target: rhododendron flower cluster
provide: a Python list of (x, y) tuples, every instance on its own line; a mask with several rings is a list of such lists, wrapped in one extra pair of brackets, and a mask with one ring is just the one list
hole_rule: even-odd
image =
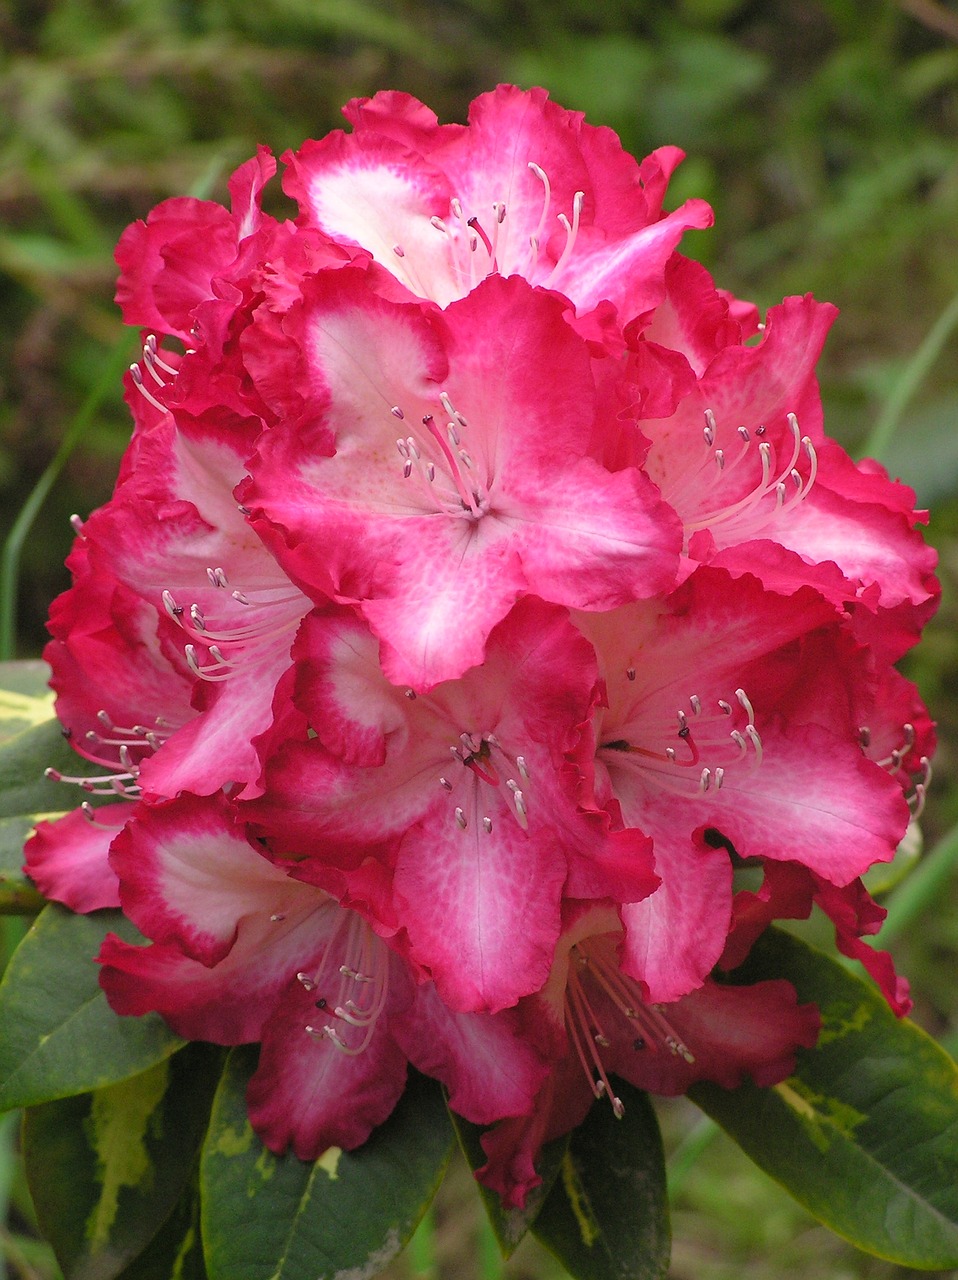
[(682, 153), (665, 146), (638, 164), (613, 135), (533, 91), (502, 87), (474, 102), (468, 125), (444, 125), (409, 95), (388, 92), (346, 106), (350, 126), (282, 158), (296, 217), (278, 221), (260, 203), (277, 166), (265, 148), (230, 180), (231, 209), (201, 199), (168, 199), (121, 238), (119, 304), (144, 338), (126, 387), (135, 427), (112, 500), (77, 525), (72, 586), (53, 606), (48, 653), (60, 720), (78, 752), (101, 767), (77, 811), (37, 829), (27, 867), (42, 892), (81, 912), (118, 904), (146, 937), (139, 946), (110, 935), (99, 954), (104, 992), (121, 1015), (158, 1011), (182, 1037), (262, 1047), (248, 1096), (250, 1120), (268, 1147), (314, 1160), (330, 1145), (357, 1147), (393, 1110), (411, 1065), (445, 1085), (453, 1111), (486, 1128), (484, 1180), (514, 1206), (525, 1202), (542, 1143), (579, 1123), (596, 1095), (619, 1114), (614, 1077), (669, 1095), (700, 1081), (778, 1083), (816, 1038), (820, 1017), (780, 979), (741, 985), (726, 979), (771, 920), (826, 912), (843, 952), (864, 962), (898, 1013), (908, 1008), (906, 984), (866, 941), (883, 916), (860, 882), (869, 866), (892, 858), (924, 793), (933, 727), (914, 689), (894, 668), (934, 609), (936, 586), (911, 493), (872, 463), (855, 464), (825, 433), (814, 370), (835, 310), (809, 297), (790, 297), (760, 318), (677, 250), (684, 232), (712, 222), (702, 200), (665, 210), (666, 184)]

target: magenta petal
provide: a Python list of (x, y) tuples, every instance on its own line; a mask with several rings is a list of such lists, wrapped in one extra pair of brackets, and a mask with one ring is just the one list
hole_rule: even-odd
[(270, 915), (299, 913), (322, 902), (322, 896), (291, 880), (250, 844), (242, 828), (232, 820), (224, 797), (201, 798), (186, 795), (174, 800), (139, 808), (113, 846), (111, 862), (121, 881), (120, 895), (126, 914), (155, 942), (175, 942), (192, 958), (209, 967), (218, 964), (230, 954), (235, 965), (239, 949), (251, 952), (265, 939), (276, 935)]
[(226, 962), (211, 969), (186, 955), (175, 943), (156, 943), (144, 947), (131, 945), (109, 933), (96, 959), (102, 965), (100, 983), (112, 1008), (119, 1014), (137, 1016), (158, 1011), (177, 1034), (189, 1039), (197, 1039), (227, 1045), (257, 1041), (276, 996), (276, 984), (286, 974), (249, 974), (244, 966)]
[(400, 844), (395, 879), (398, 909), (408, 928), (412, 959), (429, 970), (445, 1003), (456, 1010), (502, 1010), (542, 985), (549, 972), (554, 945), (559, 932), (559, 896), (565, 877), (565, 861), (556, 855), (553, 832), (547, 826), (536, 834), (524, 832), (502, 803), (490, 806), (492, 833), (484, 831), (482, 811), (473, 808), (466, 817), (467, 829), (436, 817), (419, 824)]
[(726, 849), (711, 849), (698, 837), (681, 838), (663, 812), (653, 824), (645, 814), (645, 826), (653, 836), (657, 865), (663, 867), (662, 885), (643, 901), (623, 905), (620, 912), (626, 929), (621, 968), (631, 976), (643, 983), (650, 1003), (671, 1002), (701, 986), (722, 954), (729, 926), (732, 896), (732, 870)]
[(130, 816), (134, 805), (120, 802), (95, 810), (95, 817), (88, 818), (82, 810), (78, 809), (54, 821), (41, 821), (25, 847), (25, 870), (45, 897), (62, 903), (77, 913), (120, 906), (118, 881), (108, 856), (111, 843)]
[(449, 1094), (449, 1106), (457, 1113), (476, 1124), (488, 1124), (508, 1115), (519, 1115), (529, 1109), (546, 1073), (545, 1065), (530, 1045), (520, 1037), (514, 1018), (508, 1013), (454, 1013), (444, 1004), (432, 983), (418, 986), (407, 1014), (395, 1021), (394, 1034), (415, 1068), (442, 1081)]
[(794, 1071), (796, 1050), (815, 1046), (821, 1021), (815, 1005), (798, 1005), (794, 988), (787, 981), (773, 980), (740, 987), (722, 986), (710, 981), (681, 1000), (663, 1007), (662, 1014), (692, 1054), (693, 1062), (678, 1054), (633, 1049), (625, 1037), (616, 1042), (608, 1066), (640, 1088), (668, 1096), (684, 1093), (695, 1080), (709, 1080), (732, 1089), (748, 1077), (763, 1088), (779, 1082)]

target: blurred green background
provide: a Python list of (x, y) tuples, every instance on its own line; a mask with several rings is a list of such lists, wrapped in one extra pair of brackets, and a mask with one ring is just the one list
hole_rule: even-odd
[[(499, 81), (544, 85), (558, 101), (616, 129), (636, 155), (670, 142), (689, 152), (669, 191), (671, 205), (695, 194), (713, 203), (717, 226), (688, 236), (682, 248), (708, 265), (721, 285), (766, 307), (788, 293), (811, 291), (842, 308), (821, 368), (828, 427), (854, 452), (868, 445), (932, 507), (931, 536), (942, 556), (944, 608), (908, 667), (942, 725), (942, 746), (925, 824), (928, 845), (938, 842), (958, 819), (955, 770), (958, 724), (958, 301), (958, 4), (913, 0), (415, 0), (0, 0), (0, 526), (7, 586), (18, 567), (15, 656), (39, 653), (49, 601), (68, 584), (62, 565), (71, 537), (67, 518), (107, 500), (130, 426), (119, 393), (119, 370), (133, 348), (114, 307), (112, 248), (124, 226), (167, 196), (189, 192), (223, 199), (227, 174), (263, 141), (277, 153), (338, 126), (341, 103), (384, 87), (406, 89), (428, 102), (443, 120), (464, 120), (469, 99)], [(681, 1102), (662, 1108), (675, 1176), (675, 1280), (772, 1280), (789, 1276), (882, 1280), (914, 1273), (863, 1256), (817, 1227), (729, 1144), (699, 1129), (692, 1109)], [(953, 875), (897, 933), (895, 952), (916, 988), (918, 1020), (954, 1050), (958, 1045), (958, 893)], [(440, 1198), (433, 1227), (391, 1275), (457, 1277), (500, 1275), (480, 1229), (466, 1174), (460, 1169)], [(0, 1245), (8, 1275), (48, 1280), (58, 1274), (47, 1253), (30, 1240), (29, 1210), (13, 1166), (13, 1210)], [(32, 523), (9, 531), (66, 440), (78, 442)], [(546, 1280), (560, 1273), (543, 1253), (528, 1243), (502, 1273), (516, 1280)]]

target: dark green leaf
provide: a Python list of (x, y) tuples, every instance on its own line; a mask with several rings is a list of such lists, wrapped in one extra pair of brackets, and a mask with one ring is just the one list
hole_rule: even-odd
[(351, 1280), (376, 1275), (407, 1242), (438, 1188), (454, 1144), (439, 1085), (413, 1074), (395, 1113), (355, 1152), (331, 1149), (313, 1165), (267, 1152), (249, 1126), (244, 1092), (255, 1065), (255, 1053), (246, 1047), (231, 1054), (214, 1107), (201, 1165), (203, 1231), (208, 1272), (212, 1280)]
[[(45, 778), (44, 771), (47, 767), (53, 767), (70, 776), (87, 776), (98, 772), (97, 767), (76, 754), (65, 740), (58, 720), (46, 718), (43, 722), (24, 728), (0, 743), (0, 818), (61, 812), (73, 807), (88, 796), (74, 787)], [(13, 695), (0, 694), (9, 703)], [(49, 705), (45, 711), (49, 717)]]
[(188, 1185), (205, 1128), (223, 1060), (222, 1052), (203, 1045), (192, 1045), (141, 1074), (95, 1092), (43, 1104), (25, 1112), (23, 1156), (40, 1226), (69, 1280), (114, 1280), (142, 1255), (166, 1223)]
[[(478, 1183), (481, 1198), (503, 1257), (508, 1258), (514, 1252), (537, 1216), (558, 1174), (569, 1143), (568, 1135), (544, 1145), (536, 1164), (536, 1170), (543, 1182), (528, 1194), (525, 1209), (504, 1209), (498, 1194)], [(487, 1158), (479, 1140), (484, 1128), (470, 1123), (450, 1111), (451, 1118), (464, 1154), (471, 1168), (475, 1170), (483, 1166)]]
[(823, 1028), (816, 1050), (800, 1052), (795, 1076), (768, 1090), (748, 1085), (732, 1091), (700, 1083), (690, 1095), (764, 1169), (821, 1221), (866, 1251), (916, 1268), (931, 1269), (958, 1266), (958, 1067), (912, 1022), (896, 1019), (874, 987), (846, 971), (840, 964), (781, 931), (771, 929), (760, 940), (735, 980), (785, 978), (793, 983), (802, 1002), (813, 1001), (822, 1009)]
[(199, 1188), (194, 1183), (187, 1187), (170, 1216), (147, 1248), (122, 1271), (116, 1280), (208, 1280), (204, 1262), (200, 1224)]
[(9, 963), (0, 986), (0, 1110), (29, 1105), (100, 1088), (135, 1075), (162, 1060), (182, 1044), (157, 1014), (126, 1018), (113, 1014), (98, 984), (98, 967), (93, 960), (106, 933), (112, 931), (132, 942), (140, 937), (119, 911), (101, 911), (83, 917), (51, 904), (40, 914)]
[(656, 1116), (646, 1095), (623, 1081), (616, 1081), (616, 1091), (625, 1108), (622, 1120), (617, 1120), (609, 1103), (602, 1100), (592, 1107), (584, 1123), (573, 1132), (557, 1178), (533, 1228), (534, 1234), (555, 1254), (576, 1280), (657, 1280), (668, 1272), (671, 1242), (663, 1149)]

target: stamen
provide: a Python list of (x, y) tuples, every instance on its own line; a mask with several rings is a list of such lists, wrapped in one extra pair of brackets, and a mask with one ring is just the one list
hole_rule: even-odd
[(142, 396), (161, 413), (167, 413), (166, 406), (155, 397), (146, 387), (143, 381), (142, 373), (138, 364), (134, 363), (128, 366), (135, 386)]
[(492, 262), (494, 255), (493, 246), (481, 225), (477, 217), (473, 216), (468, 219), (467, 224), (481, 240)]
[[(309, 994), (323, 986), (327, 993), (314, 1002), (317, 1009), (331, 1012), (335, 1021), (319, 1027), (306, 1025), (304, 1029), (309, 1038), (319, 1041), (329, 1040), (337, 1050), (351, 1057), (361, 1054), (369, 1045), (388, 996), (389, 959), (384, 946), (361, 917), (337, 907), (330, 907), (345, 918), (332, 932), (316, 974), (298, 973), (297, 978)], [(337, 967), (332, 967), (333, 957), (345, 957)]]
[(538, 224), (534, 233), (530, 238), (530, 243), (533, 253), (533, 257), (530, 267), (535, 264), (539, 251), (551, 203), (551, 187), (548, 177), (543, 169), (537, 164), (530, 161), (527, 166), (544, 187), (543, 205)]
[(584, 203), (584, 192), (576, 191), (573, 198), (573, 216), (571, 224), (565, 214), (558, 214), (558, 220), (566, 231), (566, 243), (560, 256), (545, 282), (546, 288), (550, 285), (566, 264), (573, 251), (579, 228), (580, 217)]
[[(570, 1042), (597, 1098), (609, 1096), (615, 1116), (623, 1113), (621, 1101), (615, 1097), (599, 1051), (615, 1041), (601, 1021), (594, 1003), (590, 1000), (587, 989), (590, 985), (605, 996), (628, 1023), (616, 1033), (631, 1044), (634, 1051), (668, 1052), (691, 1065), (696, 1059), (663, 1015), (660, 1007), (645, 1004), (638, 983), (620, 971), (613, 935), (602, 935), (586, 939), (571, 948), (565, 995), (565, 1023)], [(638, 1035), (632, 1026), (642, 1031)]]

